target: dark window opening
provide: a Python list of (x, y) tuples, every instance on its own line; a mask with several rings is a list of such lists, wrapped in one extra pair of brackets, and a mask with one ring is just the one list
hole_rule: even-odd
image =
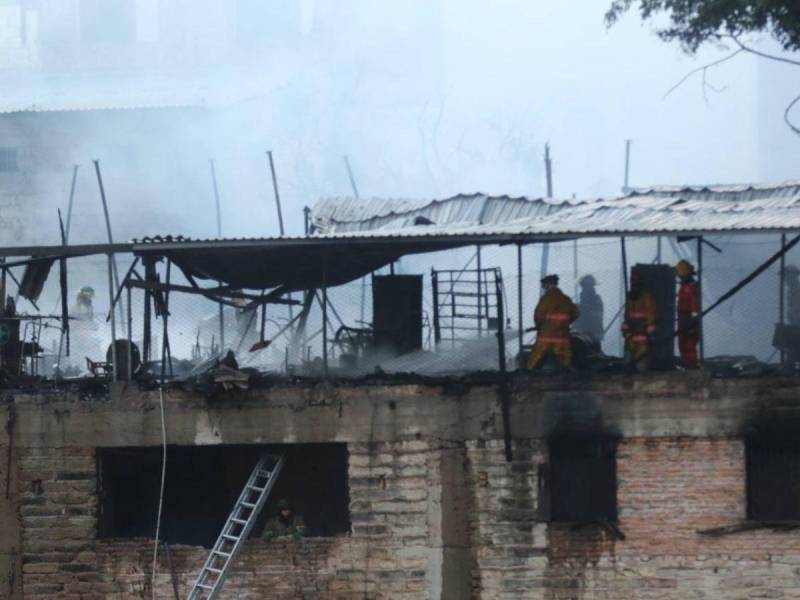
[(746, 453), (747, 511), (749, 519), (763, 521), (800, 521), (800, 442), (794, 437), (785, 437), (777, 435), (764, 435), (747, 439), (745, 443)]
[(18, 170), (17, 152), (16, 148), (0, 148), (0, 172), (14, 172)]
[(602, 520), (613, 522), (617, 520), (616, 489), (616, 439), (610, 438), (582, 437), (560, 437), (549, 441), (550, 465), (550, 515), (552, 521), (582, 522)]
[(80, 0), (80, 37), (83, 42), (104, 44), (119, 43), (125, 43), (134, 41), (136, 32), (136, 3), (132, 0)]
[[(228, 445), (214, 446), (168, 446), (165, 492), (160, 537), (168, 543), (212, 546), (259, 457), (266, 452), (286, 454), (286, 463), (253, 530), (252, 536), (260, 536), (266, 519), (278, 513), (276, 506), (280, 499), (287, 499), (304, 519), (308, 537), (327, 537), (350, 532), (348, 480), (347, 476), (348, 458), (346, 444), (310, 444), (285, 446)], [(161, 475), (161, 449), (157, 447), (141, 448), (99, 448), (97, 452), (100, 506), (99, 537), (106, 538), (154, 537)]]

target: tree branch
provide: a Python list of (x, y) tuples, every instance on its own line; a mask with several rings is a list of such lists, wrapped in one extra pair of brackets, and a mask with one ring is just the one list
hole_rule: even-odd
[(665, 98), (671, 94), (675, 90), (679, 87), (687, 80), (697, 73), (702, 72), (705, 77), (705, 72), (710, 68), (723, 63), (733, 58), (746, 50), (741, 48), (722, 58), (697, 68), (688, 73), (679, 81), (674, 85), (664, 94), (663, 98)]
[(742, 43), (736, 36), (730, 35), (723, 35), (719, 37), (725, 37), (734, 41), (734, 43), (738, 45), (740, 50), (768, 59), (793, 65), (800, 66), (800, 61), (793, 60), (788, 58), (762, 52)]
[(800, 128), (796, 127), (791, 121), (789, 117), (790, 112), (795, 105), (800, 101), (800, 95), (799, 95), (793, 99), (787, 107), (784, 112), (784, 120), (787, 125), (795, 134), (800, 135)]

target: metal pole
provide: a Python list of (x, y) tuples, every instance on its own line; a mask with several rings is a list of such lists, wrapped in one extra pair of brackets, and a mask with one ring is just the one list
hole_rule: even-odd
[(624, 236), (620, 238), (621, 250), (622, 273), (623, 287), (624, 291), (625, 301), (627, 301), (628, 291), (629, 293), (628, 284), (628, 266), (627, 262), (626, 241)]
[(274, 193), (277, 210), (278, 219), (281, 237), (285, 235), (279, 192), (273, 158), (271, 150), (265, 152), (268, 156)]
[(304, 219), (304, 233), (307, 238), (310, 234), (310, 215), (311, 209), (307, 206), (303, 207)]
[[(545, 143), (545, 160), (546, 188), (547, 197), (552, 199), (553, 195), (552, 164), (549, 143)], [(543, 242), (541, 249), (540, 279), (547, 275), (547, 272), (549, 268), (549, 242)]]
[(344, 155), (343, 158), (348, 176), (351, 187), (355, 198), (360, 199), (359, 193), (356, 184), (348, 157), (347, 155)]
[(439, 315), (439, 302), (438, 279), (438, 275), (432, 267), (431, 271), (433, 304), (433, 314), (434, 342), (436, 346), (441, 342), (441, 335)]
[[(117, 366), (118, 364), (116, 343), (116, 324), (115, 313), (113, 309), (110, 309), (111, 337), (112, 361), (113, 382), (117, 380)], [(115, 286), (113, 284), (113, 253), (108, 253), (108, 281), (109, 297), (110, 307), (113, 303)]]
[[(113, 244), (113, 240), (109, 214), (104, 187), (99, 165), (99, 160), (95, 159), (93, 162), (95, 167), (96, 174), (102, 203), (109, 244)], [(115, 255), (112, 253), (108, 255), (111, 257), (112, 272), (113, 274), (114, 290), (119, 289), (119, 282), (118, 273)], [(120, 320), (123, 320), (124, 310), (121, 302), (119, 308)]]
[(482, 337), (482, 327), (483, 307), (482, 294), (483, 290), (482, 281), (482, 263), (481, 246), (476, 246), (477, 268), (477, 316), (478, 320), (477, 325), (478, 333), (478, 337)]
[(65, 238), (64, 245), (68, 245), (71, 226), (71, 219), (73, 210), (76, 182), (79, 165), (75, 164), (73, 168), (73, 172), (70, 189), (65, 230)]
[(327, 378), (329, 373), (328, 356), (328, 335), (327, 331), (328, 325), (328, 301), (327, 292), (326, 269), (325, 263), (323, 260), (323, 276), (322, 299), (322, 315), (323, 319), (322, 330), (323, 358), (323, 373), (325, 378)]
[[(57, 362), (57, 379), (60, 378), (60, 374), (62, 370), (61, 360), (62, 360), (65, 335), (67, 340), (67, 356), (70, 353), (68, 332), (69, 324), (68, 318), (67, 277), (67, 269), (66, 258), (60, 259), (60, 276), (61, 298), (61, 304), (63, 320), (59, 338)], [(62, 245), (66, 246), (68, 234), (61, 219), (60, 209), (58, 212)], [(71, 211), (72, 203), (74, 196), (75, 179), (77, 172), (77, 165), (73, 172), (73, 176), (69, 203), (68, 218)]]
[(126, 294), (127, 296), (127, 336), (128, 340), (127, 363), (127, 381), (132, 381), (132, 373), (133, 363), (132, 358), (133, 352), (132, 329), (132, 291), (130, 286), (127, 286)]
[[(213, 159), (209, 159), (216, 210), (216, 215), (217, 237), (222, 238), (221, 217), (221, 205), (215, 168), (215, 163)], [(220, 340), (220, 352), (224, 352), (225, 348), (224, 325), (224, 305), (219, 301), (218, 306), (219, 334)]]
[(697, 241), (697, 248), (698, 264), (697, 275), (698, 297), (698, 330), (700, 334), (699, 347), (699, 354), (700, 362), (702, 363), (704, 359), (704, 340), (703, 329), (702, 306), (702, 289), (703, 267), (703, 240), (702, 236), (698, 236)]
[(221, 206), (215, 167), (214, 159), (209, 159), (215, 203), (216, 215), (216, 221), (217, 237), (221, 237), (222, 233), (221, 222)]
[(629, 189), (629, 176), (630, 158), (631, 140), (627, 139), (625, 142), (625, 161), (624, 182), (623, 193), (628, 193)]
[[(502, 286), (502, 275), (495, 270), (495, 289), (497, 312), (498, 330), (497, 328), (498, 351), (499, 369), (501, 373), (505, 374), (507, 370), (506, 361), (505, 334), (505, 308), (503, 303)], [(487, 291), (487, 295), (492, 292)]]
[(505, 325), (505, 318), (502, 288), (503, 288), (502, 275), (495, 271), (495, 287), (498, 327), (497, 333), (498, 347), (498, 355), (500, 375), (499, 391), (503, 426), (505, 458), (507, 462), (511, 462), (513, 458), (510, 406), (510, 395), (506, 362), (504, 329)]
[(522, 243), (517, 243), (517, 268), (518, 272), (517, 277), (518, 288), (517, 293), (518, 323), (518, 336), (519, 354), (522, 355), (523, 349), (523, 334), (524, 330), (523, 319), (523, 262)]
[[(779, 287), (779, 322), (782, 327), (785, 323), (785, 253), (782, 252), (780, 260)], [(783, 366), (785, 362), (785, 353), (783, 349), (783, 345), (781, 345), (780, 356), (780, 364)], [(781, 235), (781, 250), (785, 252), (786, 239), (786, 235), (785, 233)]]

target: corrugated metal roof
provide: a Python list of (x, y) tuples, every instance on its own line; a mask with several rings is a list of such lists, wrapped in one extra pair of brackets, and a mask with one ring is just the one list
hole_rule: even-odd
[(687, 199), (696, 200), (746, 201), (758, 199), (775, 199), (795, 196), (800, 194), (800, 180), (790, 180), (779, 184), (755, 184), (684, 186), (656, 186), (631, 189), (626, 196), (667, 196), (672, 197), (679, 196)]
[(414, 225), (418, 219), (424, 219), (438, 225), (502, 224), (513, 220), (549, 215), (565, 207), (586, 203), (587, 201), (502, 196), (495, 196), (477, 193), (459, 195), (444, 199), (411, 200), (407, 199), (380, 199), (328, 198), (320, 200), (312, 209), (311, 218), (315, 229), (322, 233), (337, 233), (405, 228)]
[(641, 196), (620, 198), (570, 205), (552, 213), (524, 217), (501, 223), (474, 224), (467, 222), (456, 222), (443, 225), (411, 225), (364, 230), (347, 230), (316, 234), (310, 237), (294, 237), (228, 240), (206, 240), (152, 239), (135, 244), (134, 250), (151, 251), (157, 248), (185, 248), (193, 246), (302, 245), (326, 244), (332, 241), (345, 241), (369, 243), (424, 243), (438, 240), (455, 243), (491, 243), (628, 235), (673, 235), (729, 232), (800, 231), (800, 194), (789, 198), (757, 200), (742, 202), (686, 200), (681, 197)]
[[(352, 238), (355, 233), (389, 236), (517, 235), (538, 237), (660, 233), (664, 234), (725, 231), (791, 230), (800, 227), (800, 180), (778, 184), (719, 186), (668, 186), (635, 190), (627, 195), (611, 199), (565, 200), (501, 196), (490, 196), (483, 194), (460, 195), (440, 200), (356, 200), (348, 198), (324, 198), (312, 210), (313, 222), (321, 235), (337, 235)], [(415, 225), (421, 216), (433, 224)]]

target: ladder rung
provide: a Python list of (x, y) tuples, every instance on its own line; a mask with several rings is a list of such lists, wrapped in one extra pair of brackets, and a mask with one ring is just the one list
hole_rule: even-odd
[[(231, 567), (231, 563), (245, 541), (246, 534), (258, 515), (270, 490), (271, 485), (283, 466), (285, 457), (279, 455), (277, 458), (264, 455), (255, 466), (230, 515), (195, 583), (189, 597), (194, 598), (214, 595), (219, 591)], [(238, 534), (233, 533), (237, 524), (241, 528)], [(275, 460), (273, 468), (269, 468), (270, 460)], [(221, 550), (229, 544), (229, 551)], [(250, 510), (249, 514), (241, 511)], [(218, 568), (210, 565), (217, 564)], [(219, 561), (220, 557), (225, 560)]]

